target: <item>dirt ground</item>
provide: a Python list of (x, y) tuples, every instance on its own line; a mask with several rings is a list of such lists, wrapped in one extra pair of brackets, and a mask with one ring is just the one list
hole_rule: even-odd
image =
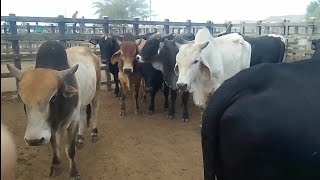
[[(190, 108), (190, 122), (185, 124), (181, 121), (182, 114), (181, 97), (178, 96), (176, 108), (177, 110), (175, 119), (167, 119), (166, 115), (163, 111), (163, 97), (162, 92), (158, 93), (156, 97), (155, 113), (150, 116), (146, 114), (148, 103), (140, 103), (141, 105), (142, 115), (138, 116), (134, 114), (132, 96), (127, 98), (127, 114), (124, 118), (119, 116), (120, 102), (112, 94), (112, 92), (102, 91), (100, 101), (101, 103), (98, 118), (99, 118), (99, 140), (95, 143), (91, 143), (90, 134), (91, 129), (86, 129), (84, 147), (76, 152), (76, 161), (79, 172), (83, 180), (95, 180), (99, 179), (112, 180), (152, 180), (156, 179), (169, 180), (198, 180), (203, 179), (203, 166), (200, 133), (198, 126), (200, 122), (200, 113), (198, 108), (194, 106), (191, 98), (189, 102)], [(26, 145), (23, 139), (26, 126), (25, 116), (22, 103), (8, 97), (1, 100), (1, 120), (13, 134), (17, 148), (17, 163), (15, 171), (15, 179), (40, 180), (49, 179), (49, 169), (52, 158), (52, 153), (50, 144), (40, 147), (30, 147)], [(54, 173), (52, 180), (61, 180), (68, 179), (69, 167), (69, 163), (64, 150), (64, 142), (60, 150), (62, 161), (62, 166), (59, 172)]]

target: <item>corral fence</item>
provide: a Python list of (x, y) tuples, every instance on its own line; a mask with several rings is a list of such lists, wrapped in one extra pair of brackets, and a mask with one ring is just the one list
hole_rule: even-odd
[[(22, 61), (34, 61), (39, 47), (45, 40), (59, 40), (66, 48), (74, 46), (86, 46), (92, 49), (95, 54), (100, 55), (99, 46), (90, 44), (88, 40), (95, 36), (100, 36), (105, 33), (114, 34), (123, 34), (127, 32), (131, 32), (135, 35), (139, 35), (151, 32), (170, 33), (184, 33), (191, 32), (195, 35), (201, 28), (208, 28), (211, 34), (215, 36), (219, 33), (225, 31), (227, 26), (231, 22), (227, 22), (220, 24), (214, 24), (211, 20), (204, 23), (195, 23), (188, 20), (185, 22), (170, 22), (168, 18), (163, 21), (141, 21), (137, 18), (130, 20), (109, 20), (107, 16), (102, 19), (77, 19), (65, 18), (61, 14), (57, 17), (33, 17), (17, 16), (14, 14), (9, 14), (9, 16), (1, 16), (1, 62), (13, 62), (14, 66), (20, 69)], [(259, 21), (252, 23), (243, 22), (231, 24), (231, 32), (239, 32), (245, 35), (252, 36), (256, 36), (266, 34), (278, 34), (283, 35), (286, 39), (287, 43), (285, 59), (289, 62), (310, 57), (314, 52), (311, 48), (311, 40), (320, 38), (320, 23), (311, 19), (310, 21), (295, 23), (285, 19), (281, 22), (265, 22)], [(106, 80), (101, 83), (107, 86), (107, 90), (110, 90), (113, 83), (110, 73), (107, 66), (102, 65), (101, 69), (105, 71)], [(1, 79), (6, 78), (14, 78), (9, 72), (1, 72)], [(2, 94), (16, 94), (16, 90), (1, 91)], [(18, 83), (16, 79), (16, 88)]]

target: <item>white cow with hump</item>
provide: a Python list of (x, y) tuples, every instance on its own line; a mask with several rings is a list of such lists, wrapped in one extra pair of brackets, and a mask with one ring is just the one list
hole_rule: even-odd
[(194, 43), (191, 43), (182, 45), (176, 42), (179, 51), (176, 57), (175, 73), (178, 75), (177, 87), (183, 91), (188, 91), (193, 94), (194, 103), (202, 108), (205, 108), (208, 95), (213, 92), (227, 79), (233, 76), (241, 70), (250, 67), (251, 49), (250, 44), (244, 40), (242, 36), (236, 33), (233, 33), (219, 37), (213, 38), (208, 29), (202, 29), (196, 34)]

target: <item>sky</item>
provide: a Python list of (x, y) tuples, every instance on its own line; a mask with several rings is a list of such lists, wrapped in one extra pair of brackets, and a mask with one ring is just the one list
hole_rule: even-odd
[[(153, 13), (158, 15), (151, 20), (157, 20), (162, 21), (167, 18), (171, 21), (185, 21), (189, 19), (193, 22), (205, 22), (208, 20), (215, 22), (221, 22), (233, 20), (259, 20), (264, 19), (270, 16), (295, 15), (304, 14), (306, 10), (306, 6), (313, 0), (218, 0), (220, 1), (212, 0), (151, 0), (151, 6)], [(64, 15), (70, 18), (76, 10), (79, 12), (78, 17), (83, 17), (93, 19), (97, 18), (97, 15), (94, 15), (95, 9), (91, 7), (93, 2), (97, 0), (1, 0), (1, 16), (7, 16), (10, 12), (20, 16), (55, 17), (59, 15)], [(149, 4), (150, 0), (145, 1)]]

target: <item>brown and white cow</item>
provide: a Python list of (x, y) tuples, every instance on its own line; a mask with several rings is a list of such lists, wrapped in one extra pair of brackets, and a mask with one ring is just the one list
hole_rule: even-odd
[(121, 43), (117, 38), (117, 42), (121, 48), (115, 53), (114, 53), (111, 59), (111, 63), (114, 64), (118, 61), (119, 73), (119, 77), (121, 88), (121, 106), (120, 115), (124, 117), (126, 111), (125, 100), (127, 93), (133, 89), (133, 95), (135, 103), (135, 113), (139, 115), (138, 95), (141, 82), (141, 71), (139, 66), (139, 62), (136, 60), (136, 56), (138, 53), (138, 47), (141, 43), (141, 39), (136, 40), (132, 33), (126, 33), (123, 38)]
[(74, 160), (76, 147), (76, 136), (79, 129), (79, 136), (82, 135), (85, 122), (93, 121), (92, 137), (97, 137), (97, 114), (99, 103), (99, 99), (101, 80), (100, 64), (99, 59), (88, 47), (73, 47), (66, 50), (62, 44), (56, 41), (47, 41), (41, 45), (37, 53), (35, 69), (24, 71), (24, 72), (10, 65), (6, 65), (13, 76), (20, 80), (18, 91), (24, 105), (27, 121), (27, 125), (24, 138), (27, 144), (31, 146), (38, 146), (47, 144), (50, 141), (53, 151), (53, 157), (50, 169), (50, 176), (52, 176), (53, 170), (59, 167), (61, 162), (59, 149), (63, 130), (67, 130), (68, 138), (66, 148), (66, 152), (70, 162), (70, 175), (71, 179), (80, 179)]

